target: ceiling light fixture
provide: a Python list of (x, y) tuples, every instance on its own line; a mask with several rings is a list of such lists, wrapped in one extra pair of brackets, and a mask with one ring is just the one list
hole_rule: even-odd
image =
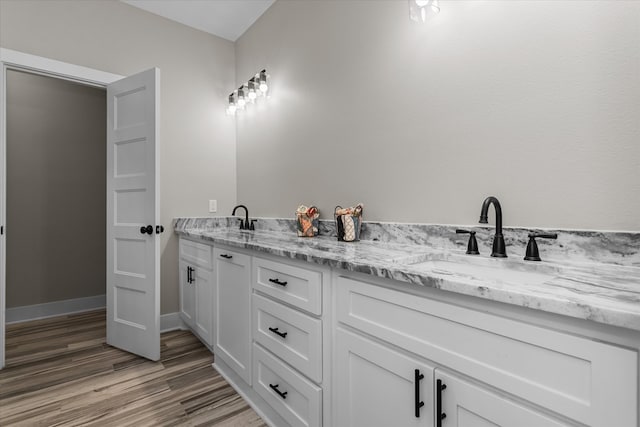
[(411, 20), (418, 22), (424, 22), (432, 16), (438, 14), (440, 10), (439, 0), (409, 0), (409, 4), (410, 16)]

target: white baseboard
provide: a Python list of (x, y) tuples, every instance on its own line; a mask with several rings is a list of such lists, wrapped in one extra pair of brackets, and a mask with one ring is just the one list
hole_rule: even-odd
[(6, 323), (8, 324), (40, 319), (104, 308), (106, 307), (106, 295), (95, 296), (65, 300), (33, 305), (16, 307), (6, 309)]
[(160, 329), (161, 333), (167, 332), (175, 330), (185, 330), (186, 326), (180, 317), (178, 311), (173, 313), (164, 314), (160, 316)]

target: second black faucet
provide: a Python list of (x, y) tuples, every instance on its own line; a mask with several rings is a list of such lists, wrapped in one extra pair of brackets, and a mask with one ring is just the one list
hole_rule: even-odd
[(489, 196), (484, 201), (482, 205), (479, 223), (486, 224), (488, 223), (488, 210), (490, 205), (493, 204), (496, 216), (496, 225), (495, 234), (493, 240), (492, 251), (491, 256), (494, 257), (507, 258), (504, 238), (502, 230), (502, 212), (500, 203), (497, 198), (493, 196)]

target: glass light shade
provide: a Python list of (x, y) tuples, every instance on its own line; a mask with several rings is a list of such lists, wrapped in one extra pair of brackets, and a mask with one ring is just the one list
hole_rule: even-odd
[(421, 22), (425, 22), (431, 17), (439, 13), (440, 11), (439, 0), (409, 0), (410, 17), (412, 21)]
[(260, 72), (259, 77), (259, 88), (261, 92), (265, 93), (268, 91), (267, 78), (266, 70), (264, 70)]
[(249, 81), (248, 84), (248, 97), (251, 102), (253, 102), (256, 100), (257, 96), (256, 90), (255, 89), (255, 85), (254, 81)]
[(237, 92), (237, 99), (236, 103), (238, 108), (242, 110), (245, 106), (246, 105), (246, 101), (243, 88), (239, 88)]

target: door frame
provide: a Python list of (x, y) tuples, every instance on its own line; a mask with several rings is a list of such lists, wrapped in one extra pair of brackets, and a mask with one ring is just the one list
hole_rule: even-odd
[(0, 369), (5, 367), (5, 331), (6, 325), (5, 321), (6, 307), (6, 232), (7, 228), (6, 217), (6, 75), (8, 69), (23, 71), (80, 83), (86, 85), (105, 88), (109, 84), (126, 77), (98, 70), (4, 48), (0, 48), (0, 225), (4, 226), (4, 232), (0, 237)]

